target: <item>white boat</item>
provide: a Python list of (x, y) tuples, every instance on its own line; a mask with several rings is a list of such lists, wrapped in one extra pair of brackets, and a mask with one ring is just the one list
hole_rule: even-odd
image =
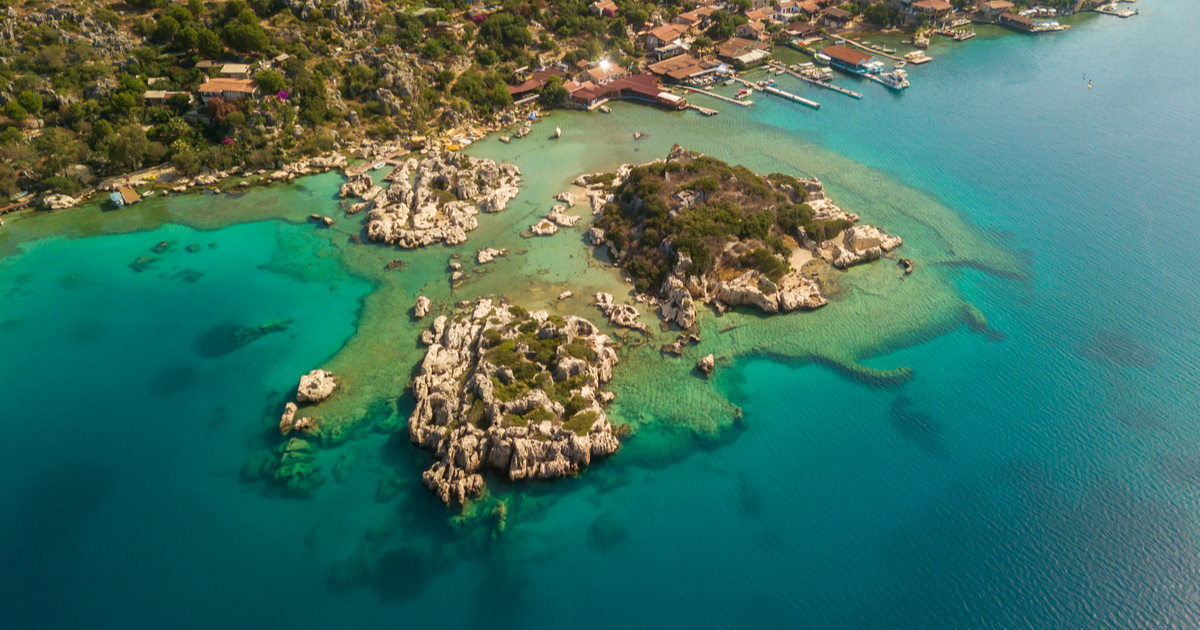
[(556, 127), (555, 130), (553, 138), (557, 139), (561, 137), (562, 132), (560, 127)]
[(375, 163), (371, 166), (372, 170), (378, 170), (386, 166), (386, 161), (380, 161)]
[(509, 136), (499, 136), (499, 141), (506, 144), (510, 142), (511, 142), (511, 137)]
[(831, 57), (823, 53), (817, 53), (814, 57), (817, 63), (824, 65), (829, 65), (831, 61)]
[(598, 107), (598, 110), (603, 113), (608, 114), (612, 113), (612, 110), (606, 105), (602, 105)]
[(894, 71), (878, 74), (878, 80), (890, 89), (898, 91), (909, 87), (910, 83), (907, 78), (907, 73), (901, 69), (895, 69)]
[(154, 195), (154, 191), (152, 190), (146, 192), (142, 194), (141, 195), (142, 198), (146, 198), (150, 197)]
[(903, 68), (907, 65), (907, 61), (903, 60), (902, 60), (895, 62), (894, 67), (897, 69)]

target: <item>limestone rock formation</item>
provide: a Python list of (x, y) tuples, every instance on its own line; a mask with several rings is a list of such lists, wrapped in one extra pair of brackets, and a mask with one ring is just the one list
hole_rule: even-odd
[(543, 219), (529, 228), (532, 234), (538, 236), (549, 236), (555, 234), (559, 229), (556, 224), (547, 219)]
[(605, 240), (605, 232), (603, 229), (596, 227), (591, 227), (585, 234), (585, 240), (589, 245), (596, 246), (604, 245)]
[(778, 283), (772, 281), (758, 270), (749, 270), (733, 279), (717, 283), (715, 291), (716, 299), (729, 306), (743, 305), (756, 307), (766, 313), (785, 312), (801, 309), (810, 309), (822, 306), (828, 302), (820, 293), (819, 288), (816, 282), (794, 271), (783, 276)]
[(477, 264), (486, 264), (491, 262), (498, 257), (506, 256), (509, 251), (505, 248), (498, 249), (492, 248), (485, 248), (477, 252), (475, 259)]
[(449, 505), (465, 503), (484, 489), (483, 474), (489, 469), (512, 480), (553, 478), (573, 475), (599, 457), (616, 452), (620, 441), (602, 406), (611, 397), (599, 389), (610, 380), (617, 357), (607, 336), (585, 319), (553, 317), (544, 312), (524, 312), (483, 297), (454, 318), (439, 315), (421, 337), (428, 348), (412, 387), (416, 403), (408, 424), (410, 440), (434, 454), (435, 462), (422, 475), (423, 484)]
[[(519, 191), (520, 173), (516, 166), (445, 151), (433, 153), (419, 161), (412, 157), (393, 172), (391, 186), (372, 196), (370, 188), (363, 192), (363, 199), (368, 202), (367, 233), (369, 239), (408, 248), (416, 248), (436, 243), (459, 244), (466, 240), (466, 234), (477, 227), (477, 212), (500, 212)], [(364, 184), (358, 184), (352, 192), (361, 190)]]
[(874, 225), (855, 225), (848, 228), (835, 238), (821, 244), (820, 251), (822, 256), (834, 266), (843, 269), (859, 263), (877, 260), (885, 253), (897, 248), (902, 244), (902, 239), (888, 234)]
[(615, 303), (614, 296), (608, 293), (600, 292), (594, 295), (594, 305), (615, 325), (636, 330), (645, 333), (649, 332), (648, 326), (638, 320), (640, 315), (635, 307), (628, 305)]
[(41, 203), (43, 207), (49, 210), (56, 210), (72, 208), (78, 205), (79, 200), (71, 196), (63, 194), (47, 194), (41, 198)]
[(707, 377), (712, 375), (715, 367), (715, 359), (714, 355), (710, 353), (698, 361), (696, 365), (697, 369), (704, 375)]
[(300, 378), (296, 399), (300, 403), (318, 403), (330, 397), (333, 393), (337, 386), (334, 375), (330, 372), (320, 369), (315, 369)]
[(572, 227), (580, 221), (581, 217), (569, 215), (565, 214), (566, 207), (562, 205), (555, 205), (545, 218), (563, 227)]
[(692, 329), (696, 323), (696, 311), (694, 299), (682, 280), (676, 275), (671, 275), (666, 278), (660, 291), (662, 298), (659, 307), (661, 317), (666, 321), (675, 323), (683, 329)]
[(431, 306), (431, 300), (423, 295), (418, 297), (413, 309), (413, 314), (416, 319), (421, 319), (427, 315)]

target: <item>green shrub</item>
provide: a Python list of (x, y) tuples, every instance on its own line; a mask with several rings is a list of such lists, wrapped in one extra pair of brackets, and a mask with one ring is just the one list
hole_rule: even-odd
[(563, 424), (564, 428), (573, 431), (580, 436), (586, 436), (588, 432), (599, 416), (594, 410), (588, 410), (576, 414), (572, 416)]

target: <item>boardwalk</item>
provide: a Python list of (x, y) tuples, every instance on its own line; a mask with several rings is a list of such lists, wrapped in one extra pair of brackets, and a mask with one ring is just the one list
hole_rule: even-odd
[(748, 80), (738, 77), (734, 77), (734, 80), (752, 89), (784, 98), (804, 105), (816, 109), (820, 109), (820, 103), (796, 95), (775, 87), (761, 86)]
[(784, 72), (788, 75), (816, 86), (834, 91), (853, 98), (860, 99), (864, 98), (862, 94), (833, 84), (829, 82), (822, 82), (803, 75), (786, 67), (781, 63), (776, 62), (770, 66)]
[(745, 100), (740, 100), (725, 96), (706, 90), (689, 86), (681, 86), (686, 90), (690, 92), (703, 94), (707, 96), (733, 104), (745, 107), (753, 106), (753, 101)]

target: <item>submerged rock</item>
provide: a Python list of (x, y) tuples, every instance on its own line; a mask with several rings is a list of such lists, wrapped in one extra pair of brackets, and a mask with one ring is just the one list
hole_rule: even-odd
[(531, 233), (538, 236), (549, 236), (555, 234), (559, 229), (556, 224), (547, 219), (543, 219), (529, 228)]
[(645, 333), (649, 332), (648, 327), (643, 323), (639, 321), (640, 314), (635, 307), (624, 304), (616, 304), (612, 295), (608, 293), (600, 292), (594, 295), (594, 305), (615, 325), (639, 331)]
[(506, 256), (509, 251), (505, 248), (498, 249), (494, 248), (487, 248), (478, 251), (475, 258), (477, 264), (486, 264), (491, 262), (496, 258)]

